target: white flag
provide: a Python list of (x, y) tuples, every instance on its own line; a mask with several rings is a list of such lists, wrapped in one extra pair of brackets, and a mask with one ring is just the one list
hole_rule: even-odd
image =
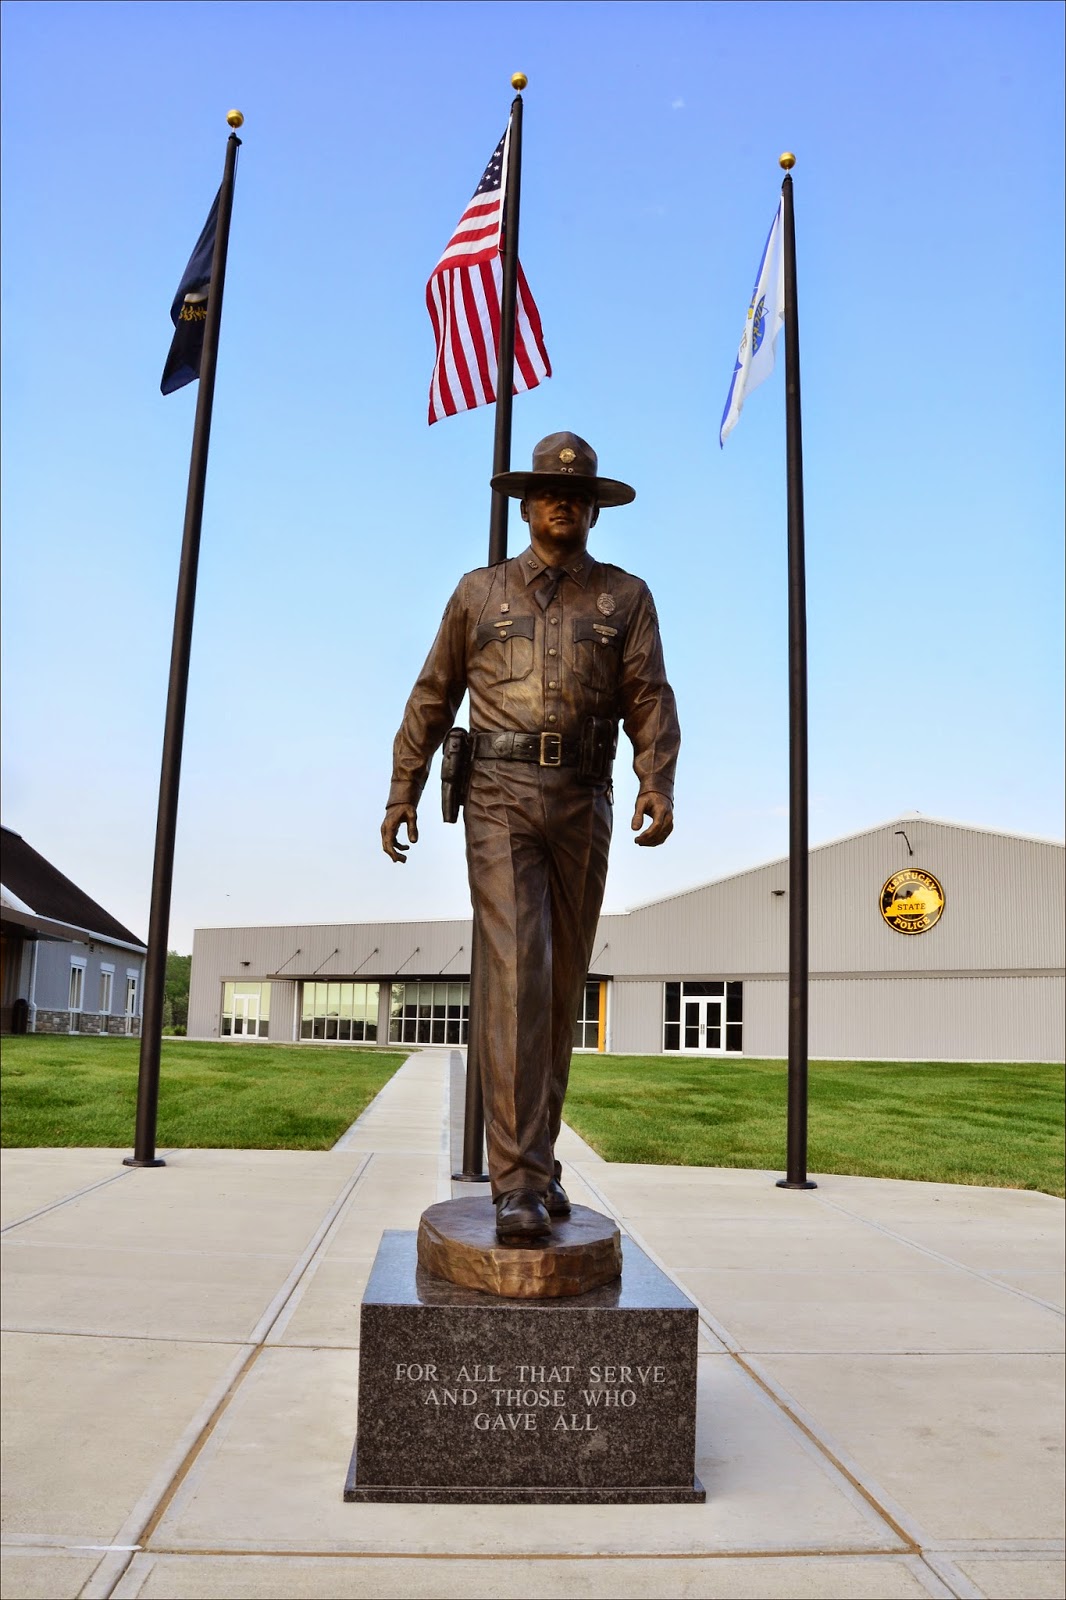
[(782, 201), (778, 206), (762, 255), (720, 427), (720, 446), (739, 420), (746, 395), (764, 381), (774, 370), (776, 341), (784, 319), (784, 254), (782, 248)]

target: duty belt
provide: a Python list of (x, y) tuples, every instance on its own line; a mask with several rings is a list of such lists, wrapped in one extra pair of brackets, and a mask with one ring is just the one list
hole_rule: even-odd
[(506, 731), (497, 733), (479, 732), (474, 734), (474, 756), (479, 759), (496, 759), (532, 762), (544, 767), (573, 767), (579, 765), (581, 756), (580, 739), (567, 737), (555, 732), (531, 732)]

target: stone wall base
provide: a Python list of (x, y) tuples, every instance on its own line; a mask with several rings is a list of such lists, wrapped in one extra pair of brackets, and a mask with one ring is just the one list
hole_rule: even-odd
[(72, 1013), (66, 1009), (60, 1010), (37, 1007), (29, 1031), (47, 1034), (73, 1034), (85, 1036), (139, 1036), (141, 1019), (137, 1017), (129, 1019), (124, 1015), (107, 1015), (96, 1013)]

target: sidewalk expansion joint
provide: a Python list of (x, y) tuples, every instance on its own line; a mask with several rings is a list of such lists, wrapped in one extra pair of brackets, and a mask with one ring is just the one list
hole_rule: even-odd
[(329, 1550), (291, 1547), (276, 1548), (263, 1545), (212, 1547), (154, 1545), (144, 1553), (156, 1558), (163, 1556), (181, 1558), (257, 1558), (284, 1560), (387, 1560), (497, 1563), (501, 1562), (598, 1561), (681, 1561), (811, 1559), (902, 1559), (913, 1554), (895, 1547), (856, 1546), (852, 1547), (739, 1548), (689, 1549), (673, 1551), (634, 1549), (623, 1551), (585, 1551), (563, 1550), (541, 1551), (411, 1551), (401, 1548)]
[(737, 1342), (716, 1321), (707, 1310), (676, 1277), (670, 1268), (639, 1234), (630, 1228), (622, 1212), (615, 1208), (595, 1182), (582, 1170), (579, 1175), (599, 1201), (627, 1233), (699, 1308), (700, 1319), (725, 1347), (725, 1352), (815, 1450), (904, 1544), (904, 1553), (919, 1555), (926, 1541), (918, 1532), (908, 1532), (899, 1517), (891, 1513), (884, 1504), (885, 1496), (868, 1488), (859, 1476), (844, 1463), (840, 1453), (799, 1417), (791, 1397), (757, 1371), (741, 1351)]
[(1066, 1319), (1066, 1314), (1061, 1307), (1008, 1283), (991, 1273), (970, 1266), (953, 1257), (944, 1254), (882, 1224), (851, 1210), (840, 1202), (823, 1195), (818, 1197), (820, 1204), (849, 1218), (944, 1265), (1033, 1304), (1049, 1312), (1061, 1321)]
[(907, 1532), (876, 1497), (817, 1434), (814, 1430), (804, 1423), (791, 1407), (739, 1352), (731, 1352), (732, 1358), (788, 1418), (831, 1463), (834, 1467), (904, 1543), (910, 1553), (920, 1553), (922, 1545), (917, 1537)]
[(13, 1337), (21, 1335), (40, 1338), (58, 1338), (66, 1340), (107, 1340), (113, 1343), (136, 1342), (161, 1345), (174, 1344), (184, 1346), (227, 1346), (236, 1350), (241, 1348), (249, 1341), (240, 1337), (222, 1338), (207, 1336), (125, 1333), (117, 1334), (108, 1330), (78, 1329), (14, 1326), (0, 1324), (0, 1332)]
[(0, 1227), (0, 1235), (4, 1235), (56, 1210), (64, 1207), (92, 1192), (120, 1180), (132, 1177), (134, 1169), (123, 1169), (86, 1186)]
[(373, 1154), (368, 1154), (351, 1174), (282, 1285), (247, 1338), (232, 1343), (248, 1352), (235, 1371), (232, 1366), (217, 1400), (204, 1402), (211, 1407), (183, 1454), (162, 1485), (153, 1495), (151, 1507), (142, 1518), (135, 1510), (117, 1537), (131, 1541), (116, 1545), (111, 1556), (106, 1555), (81, 1593), (97, 1600), (108, 1600), (124, 1577), (138, 1548), (144, 1551), (178, 1491), (207, 1444), (217, 1424), (264, 1349), (266, 1341), (314, 1262), (346, 1213), (373, 1161)]

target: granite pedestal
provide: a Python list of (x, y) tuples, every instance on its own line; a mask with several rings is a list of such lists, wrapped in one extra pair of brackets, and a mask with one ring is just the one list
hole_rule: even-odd
[(388, 1231), (383, 1236), (361, 1306), (357, 1440), (343, 1497), (350, 1501), (524, 1503), (642, 1503), (703, 1501), (706, 1493), (694, 1474), (698, 1313), (694, 1305), (630, 1240), (623, 1240), (623, 1275), (613, 1283), (567, 1299), (505, 1299), (434, 1278), (417, 1265), (415, 1233)]

